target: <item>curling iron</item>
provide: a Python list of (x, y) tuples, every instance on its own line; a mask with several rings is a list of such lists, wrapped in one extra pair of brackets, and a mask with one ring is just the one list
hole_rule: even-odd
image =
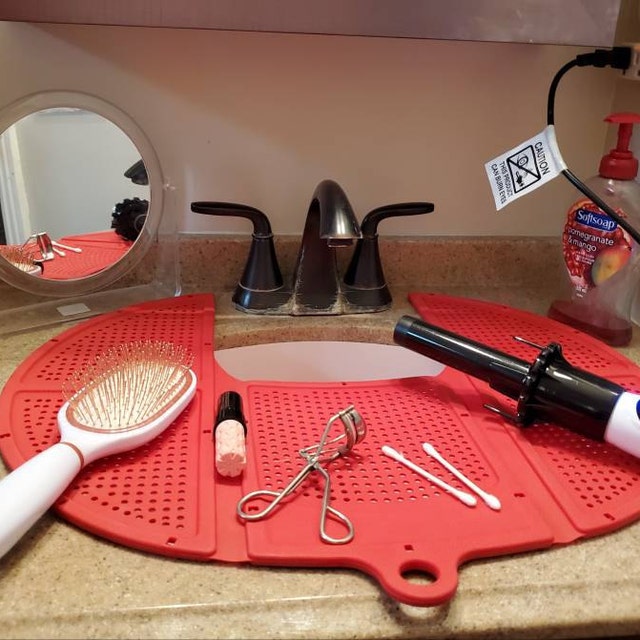
[(491, 388), (518, 402), (513, 414), (491, 405), (484, 406), (521, 426), (528, 426), (536, 422), (551, 422), (593, 439), (606, 441), (640, 459), (640, 418), (638, 414), (640, 396), (626, 391), (622, 386), (571, 365), (563, 355), (561, 345), (555, 342), (541, 346), (518, 337), (515, 339), (540, 350), (537, 357), (530, 363), (457, 334), (407, 315), (400, 318), (394, 330), (394, 341), (398, 344), (488, 383)]

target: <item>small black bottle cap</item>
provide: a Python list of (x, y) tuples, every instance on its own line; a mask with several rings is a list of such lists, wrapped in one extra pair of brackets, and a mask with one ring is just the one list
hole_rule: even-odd
[(242, 424), (246, 436), (247, 430), (246, 424), (242, 410), (242, 398), (236, 391), (228, 391), (221, 394), (219, 400), (216, 421), (216, 427), (221, 423), (227, 420), (234, 420)]

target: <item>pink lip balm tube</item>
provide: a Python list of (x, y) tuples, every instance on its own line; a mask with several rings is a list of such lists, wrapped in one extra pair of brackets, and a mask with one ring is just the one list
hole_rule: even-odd
[(236, 391), (228, 391), (221, 394), (219, 401), (215, 427), (213, 433), (215, 449), (215, 466), (218, 473), (223, 476), (232, 478), (241, 475), (246, 465), (246, 440), (247, 428), (242, 409), (242, 398)]

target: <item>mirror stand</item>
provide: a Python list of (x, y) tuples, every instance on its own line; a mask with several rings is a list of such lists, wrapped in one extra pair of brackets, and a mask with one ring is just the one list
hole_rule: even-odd
[[(42, 251), (29, 257), (29, 264), (41, 267), (38, 274), (0, 256), (0, 336), (84, 319), (139, 302), (180, 295), (180, 286), (175, 187), (165, 180), (153, 146), (141, 128), (118, 107), (95, 96), (69, 91), (45, 91), (19, 100), (0, 109), (0, 161), (1, 243), (9, 248), (24, 246), (35, 236), (40, 240), (51, 234), (52, 252)], [(113, 207), (111, 229), (103, 214)], [(65, 170), (48, 182), (54, 168)]]
[[(19, 306), (4, 309), (0, 308), (0, 336), (5, 336), (81, 320), (145, 301), (177, 296), (181, 291), (179, 264), (179, 247), (178, 234), (174, 224), (164, 223), (164, 215), (157, 231), (157, 237), (146, 255), (132, 272), (119, 280), (110, 288), (94, 292), (53, 299), (47, 299), (25, 292), (19, 292), (20, 301)], [(9, 286), (0, 281), (0, 286)]]

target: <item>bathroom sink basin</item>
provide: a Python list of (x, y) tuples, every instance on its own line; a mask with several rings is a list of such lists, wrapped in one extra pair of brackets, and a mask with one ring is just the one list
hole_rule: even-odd
[(218, 364), (231, 375), (241, 380), (260, 380), (305, 382), (364, 381), (438, 375), (445, 367), (437, 362), (400, 346), (374, 343), (342, 341), (294, 341), (257, 344), (220, 350), (215, 355)]

